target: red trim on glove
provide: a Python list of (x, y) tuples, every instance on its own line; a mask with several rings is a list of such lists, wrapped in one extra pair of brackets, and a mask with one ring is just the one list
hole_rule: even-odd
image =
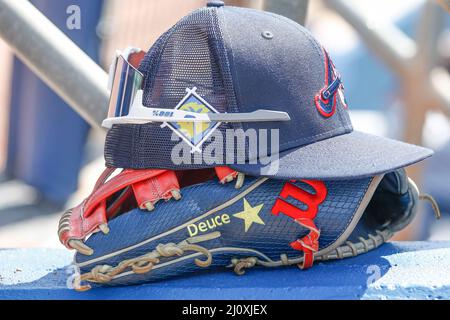
[(223, 184), (228, 182), (228, 179), (230, 179), (230, 181), (236, 178), (238, 174), (238, 172), (230, 168), (225, 166), (220, 166), (222, 167), (215, 167), (215, 171), (220, 183)]
[[(125, 189), (131, 186), (135, 197), (138, 201), (139, 206), (149, 201), (155, 202), (161, 199), (168, 200), (170, 197), (170, 192), (175, 189), (179, 189), (177, 177), (174, 171), (149, 169), (141, 170), (124, 170), (116, 176), (107, 180), (116, 169), (110, 168), (106, 168), (99, 178), (90, 196), (77, 206), (61, 219), (59, 229), (59, 236), (60, 240), (65, 246), (71, 248), (68, 244), (70, 239), (82, 240), (92, 233), (97, 231), (100, 225), (104, 224), (123, 210), (122, 205), (129, 200), (133, 193)], [(121, 190), (125, 191), (116, 197), (107, 207), (107, 202), (109, 198)]]
[(180, 191), (180, 188), (177, 177), (174, 171), (166, 171), (154, 177), (132, 184), (132, 188), (138, 205), (140, 209), (146, 209), (145, 204), (149, 202), (153, 205), (160, 199), (168, 200), (172, 197), (171, 192), (174, 190)]

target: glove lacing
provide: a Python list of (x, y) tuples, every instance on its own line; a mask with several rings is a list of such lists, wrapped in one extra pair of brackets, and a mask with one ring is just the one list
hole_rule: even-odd
[[(124, 260), (114, 267), (109, 265), (99, 265), (93, 268), (90, 272), (80, 275), (75, 283), (79, 284), (84, 281), (89, 281), (99, 283), (106, 283), (111, 281), (116, 276), (123, 273), (127, 270), (131, 268), (131, 271), (137, 274), (143, 274), (151, 271), (156, 264), (160, 263), (160, 258), (167, 258), (175, 256), (182, 256), (185, 252), (190, 251), (199, 252), (206, 256), (206, 259), (202, 260), (197, 258), (194, 261), (197, 266), (205, 268), (211, 265), (212, 261), (212, 255), (209, 250), (195, 243), (198, 243), (219, 238), (222, 234), (217, 231), (211, 233), (186, 239), (176, 244), (174, 243), (158, 244), (154, 250), (148, 253), (135, 258)], [(77, 285), (73, 287), (78, 291), (84, 291), (90, 289), (91, 285)]]

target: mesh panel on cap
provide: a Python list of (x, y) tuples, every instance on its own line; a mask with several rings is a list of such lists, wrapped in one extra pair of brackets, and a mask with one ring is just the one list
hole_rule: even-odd
[[(145, 73), (143, 105), (150, 107), (161, 107), (174, 108), (186, 93), (185, 88), (197, 87), (197, 92), (220, 112), (233, 111), (235, 105), (228, 62), (223, 46), (217, 19), (216, 10), (210, 9), (200, 9), (182, 19), (174, 27), (164, 34), (141, 63), (140, 70)], [(227, 105), (231, 106), (232, 110), (227, 110)]]
[[(181, 20), (159, 38), (146, 55), (139, 68), (144, 75), (144, 85), (143, 105), (150, 107), (174, 108), (186, 94), (186, 88), (197, 87), (197, 93), (201, 96), (219, 112), (238, 112), (227, 55), (223, 43), (222, 35), (219, 25), (217, 13), (217, 8), (203, 8), (193, 12)], [(160, 124), (131, 125), (122, 124), (114, 126), (108, 133), (105, 145), (105, 157), (107, 166), (139, 169), (153, 167), (174, 169), (193, 168), (193, 166), (174, 165), (171, 160), (171, 151), (174, 145), (178, 143), (171, 140), (172, 131), (168, 128), (160, 128)], [(223, 123), (218, 130), (222, 131), (231, 126)], [(201, 164), (194, 167), (206, 167), (211, 165)], [(239, 124), (233, 124), (234, 128), (242, 126)], [(202, 146), (206, 146), (211, 142), (207, 141)], [(234, 149), (227, 152), (236, 152)]]

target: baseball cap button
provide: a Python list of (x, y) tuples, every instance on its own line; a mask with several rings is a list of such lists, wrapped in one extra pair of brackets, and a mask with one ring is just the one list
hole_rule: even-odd
[(261, 34), (263, 38), (268, 39), (268, 40), (272, 39), (274, 35), (273, 34), (271, 31), (263, 31)]
[(207, 7), (220, 7), (224, 6), (224, 2), (219, 0), (209, 0), (207, 3)]

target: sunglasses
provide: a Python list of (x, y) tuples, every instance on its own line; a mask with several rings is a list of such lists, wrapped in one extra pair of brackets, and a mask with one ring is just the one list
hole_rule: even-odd
[(288, 113), (279, 111), (260, 109), (246, 113), (217, 113), (213, 112), (203, 113), (199, 113), (177, 109), (181, 102), (194, 95), (196, 99), (208, 105), (204, 99), (196, 93), (196, 88), (191, 89), (187, 88), (187, 93), (177, 106), (156, 108), (145, 107), (142, 103), (143, 91), (142, 87), (144, 76), (137, 68), (140, 62), (146, 53), (138, 48), (128, 48), (122, 52), (118, 51), (114, 60), (110, 68), (109, 79), (110, 97), (107, 117), (102, 123), (103, 127), (110, 128), (115, 124), (143, 124), (151, 122), (163, 123), (166, 122), (254, 122), (277, 121), (290, 121)]

